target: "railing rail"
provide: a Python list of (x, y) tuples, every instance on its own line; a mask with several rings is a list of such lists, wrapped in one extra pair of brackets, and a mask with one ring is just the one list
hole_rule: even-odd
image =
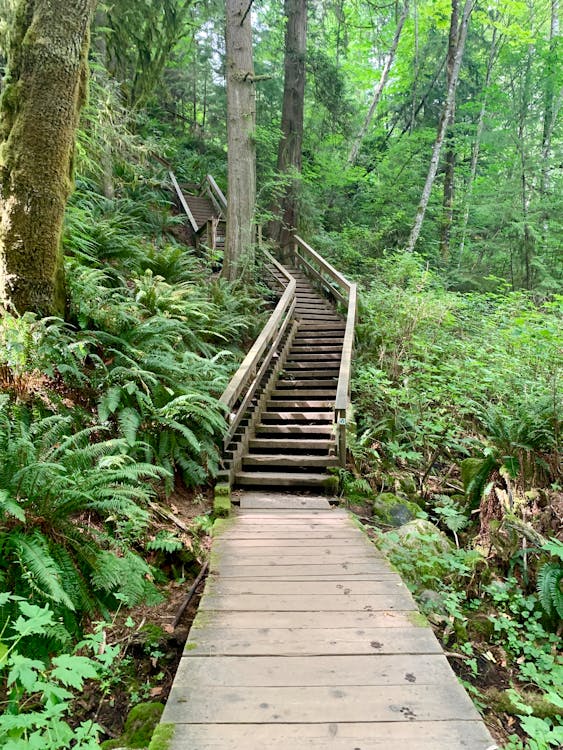
[(267, 250), (263, 250), (267, 260), (287, 278), (287, 285), (271, 316), (219, 400), (226, 406), (229, 416), (229, 426), (223, 441), (225, 449), (230, 444), (251, 402), (258, 390), (261, 382), (293, 319), (296, 301), (296, 281)]
[(349, 416), (351, 381), (351, 372), (355, 325), (357, 310), (357, 285), (349, 281), (299, 236), (294, 235), (294, 261), (297, 266), (301, 266), (306, 274), (313, 277), (325, 292), (332, 295), (346, 306), (346, 321), (337, 389), (334, 406), (334, 418), (337, 440), (337, 451), (341, 466), (345, 467), (346, 457), (346, 429)]
[(226, 213), (227, 207), (227, 199), (217, 184), (212, 175), (208, 174), (205, 179), (206, 187), (211, 199), (219, 213), (223, 215)]
[(169, 170), (169, 175), (175, 190), (177, 196), (183, 209), (186, 214), (194, 232), (197, 233), (198, 231), (198, 227), (193, 215), (189, 207), (182, 190), (173, 172)]

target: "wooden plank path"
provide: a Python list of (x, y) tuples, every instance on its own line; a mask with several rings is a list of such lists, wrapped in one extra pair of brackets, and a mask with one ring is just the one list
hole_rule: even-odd
[(343, 509), (331, 509), (326, 499), (269, 495), (253, 492), (242, 495), (240, 512), (227, 522), (213, 543), (210, 575), (161, 721), (176, 725), (170, 750), (462, 750), (494, 750), (495, 745), (466, 692), (460, 686), (430, 628), (425, 625), (407, 588)]

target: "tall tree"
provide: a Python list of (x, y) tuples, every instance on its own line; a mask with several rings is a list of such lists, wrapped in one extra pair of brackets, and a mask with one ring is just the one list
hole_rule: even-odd
[(252, 50), (251, 0), (226, 0), (226, 63), (227, 99), (228, 182), (227, 219), (224, 259), (221, 275), (232, 281), (247, 273), (253, 264), (254, 222), (256, 191), (255, 112), (255, 92)]
[(73, 154), (79, 115), (87, 90), (87, 57), (90, 23), (97, 0), (20, 0), (12, 32), (8, 76), (0, 107), (0, 304), (12, 307), (18, 311), (33, 310), (45, 314), (62, 313), (64, 309), (64, 278), (60, 240), (66, 202), (71, 191)]
[(284, 66), (284, 88), (281, 125), (281, 136), (278, 149), (277, 170), (280, 175), (290, 175), (279, 204), (278, 218), (270, 224), (269, 233), (272, 238), (283, 246), (287, 245), (293, 232), (298, 223), (299, 180), (297, 174), (301, 172), (304, 112), (306, 44), (307, 32), (307, 0), (285, 0), (284, 12), (286, 17)]
[(363, 124), (353, 143), (348, 156), (347, 162), (350, 166), (356, 161), (361, 145), (365, 137), (374, 115), (382, 93), (387, 82), (391, 68), (393, 63), (403, 27), (408, 14), (409, 6), (409, 0), (405, 0), (402, 13), (398, 21), (394, 37), (389, 51), (379, 80), (375, 87), (370, 106), (367, 113)]
[(470, 17), (473, 8), (474, 0), (466, 0), (459, 26), (457, 24), (458, 13), (457, 8), (459, 0), (452, 0), (451, 26), (457, 29), (455, 36), (456, 41), (454, 58), (451, 73), (448, 77), (447, 91), (439, 123), (428, 172), (426, 180), (406, 249), (409, 254), (413, 252), (419, 237), (437, 171), (443, 144), (445, 139), (447, 129), (455, 104), (455, 98)]

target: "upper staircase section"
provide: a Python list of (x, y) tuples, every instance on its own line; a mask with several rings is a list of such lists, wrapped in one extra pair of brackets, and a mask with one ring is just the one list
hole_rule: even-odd
[(194, 185), (180, 185), (175, 175), (171, 171), (169, 174), (177, 199), (179, 206), (187, 216), (192, 243), (197, 247), (204, 245), (212, 251), (224, 248), (227, 200), (212, 176), (208, 174), (200, 186)]
[(267, 271), (283, 292), (276, 309), (220, 400), (228, 407), (230, 424), (225, 436), (223, 481), (240, 486), (303, 487), (322, 489), (333, 493), (338, 482), (329, 469), (346, 465), (346, 436), (350, 399), (350, 379), (356, 309), (356, 285), (351, 283), (299, 237), (295, 236), (292, 246), (286, 251), (281, 264), (265, 251)]

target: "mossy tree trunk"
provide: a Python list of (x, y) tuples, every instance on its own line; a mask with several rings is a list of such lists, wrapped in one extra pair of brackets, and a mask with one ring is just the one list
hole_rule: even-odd
[(225, 252), (221, 275), (231, 282), (251, 274), (254, 262), (254, 217), (256, 193), (255, 103), (255, 89), (252, 50), (252, 33), (249, 0), (226, 0), (226, 62), (227, 96), (228, 180)]
[(21, 313), (30, 310), (43, 314), (61, 314), (64, 310), (64, 280), (61, 245), (61, 236), (65, 206), (71, 190), (74, 145), (80, 110), (86, 95), (89, 28), (97, 0), (20, 0), (12, 35), (7, 82), (0, 105), (0, 304)]

